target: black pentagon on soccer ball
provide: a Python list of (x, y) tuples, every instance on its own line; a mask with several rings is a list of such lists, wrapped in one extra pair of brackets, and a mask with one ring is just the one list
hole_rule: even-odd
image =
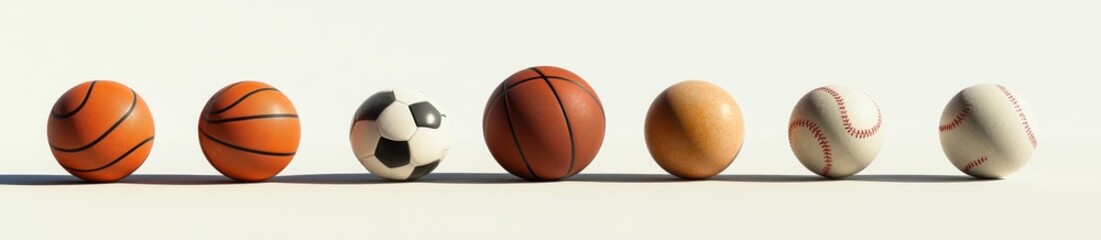
[(418, 127), (424, 128), (437, 129), (440, 127), (442, 119), (442, 115), (431, 103), (427, 102), (414, 103), (416, 104), (409, 105), (409, 109), (413, 115), (415, 122)]
[(408, 142), (402, 141), (394, 141), (381, 137), (375, 151), (375, 155), (378, 160), (389, 168), (394, 168), (403, 166), (409, 164), (411, 160), (410, 151)]
[(369, 120), (377, 120), (383, 111), (383, 110), (397, 100), (393, 91), (380, 91), (371, 96), (363, 102), (356, 112), (354, 121)]
[(420, 166), (415, 167), (414, 169), (408, 178), (408, 180), (411, 180), (416, 179), (422, 177), (426, 175), (435, 169), (438, 165), (440, 161), (439, 162), (438, 160), (431, 163)]

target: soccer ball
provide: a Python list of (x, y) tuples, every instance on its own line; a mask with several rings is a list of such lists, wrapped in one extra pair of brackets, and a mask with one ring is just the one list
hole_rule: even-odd
[(450, 134), (446, 115), (441, 113), (422, 91), (407, 89), (394, 89), (377, 92), (363, 102), (356, 112), (351, 129), (350, 138), (354, 154), (370, 173), (385, 179), (401, 181), (417, 179), (433, 171), (449, 150)]

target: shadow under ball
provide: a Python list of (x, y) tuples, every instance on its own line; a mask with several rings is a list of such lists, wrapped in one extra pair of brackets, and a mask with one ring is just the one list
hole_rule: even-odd
[(522, 70), (510, 76), (495, 89), (486, 106), (483, 121), (483, 134), (489, 150), (498, 163), (511, 174), (528, 180), (539, 181), (561, 180), (579, 173), (594, 159), (602, 144), (605, 132), (605, 115), (600, 101), (592, 87), (576, 74), (561, 68), (549, 66), (539, 66)]
[(671, 174), (684, 179), (704, 179), (717, 175), (728, 167), (738, 154), (744, 141), (744, 124), (739, 106), (729, 94), (718, 86), (705, 81), (689, 80), (672, 85), (661, 93), (653, 102), (647, 114), (645, 122), (645, 137), (648, 150), (658, 165)]

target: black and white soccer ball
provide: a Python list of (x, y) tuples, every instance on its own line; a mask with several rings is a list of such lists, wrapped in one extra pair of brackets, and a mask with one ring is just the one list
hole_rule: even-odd
[(437, 108), (422, 91), (408, 89), (394, 89), (377, 92), (363, 102), (356, 112), (351, 129), (350, 139), (354, 153), (365, 168), (372, 174), (389, 180), (411, 180), (419, 178), (434, 170), (447, 153), (450, 141), (450, 132), (446, 115), (440, 112)]

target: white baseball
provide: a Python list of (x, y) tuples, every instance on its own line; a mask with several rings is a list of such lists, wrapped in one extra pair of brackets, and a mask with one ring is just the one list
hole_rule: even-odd
[(949, 102), (942, 113), (939, 129), (942, 147), (948, 159), (960, 170), (969, 175), (981, 178), (1001, 178), (1018, 170), (1031, 158), (1037, 143), (1030, 120), (1034, 120), (1022, 105), (1021, 100), (1003, 86), (990, 84), (982, 84), (969, 87), (956, 94)]
[(868, 166), (875, 158), (880, 151), (883, 139), (882, 126), (882, 116), (878, 106), (873, 99), (856, 88), (837, 85), (832, 85), (814, 89), (802, 97), (794, 108), (789, 123), (789, 143), (795, 155), (807, 169), (819, 175), (830, 178), (840, 178), (854, 175)]

